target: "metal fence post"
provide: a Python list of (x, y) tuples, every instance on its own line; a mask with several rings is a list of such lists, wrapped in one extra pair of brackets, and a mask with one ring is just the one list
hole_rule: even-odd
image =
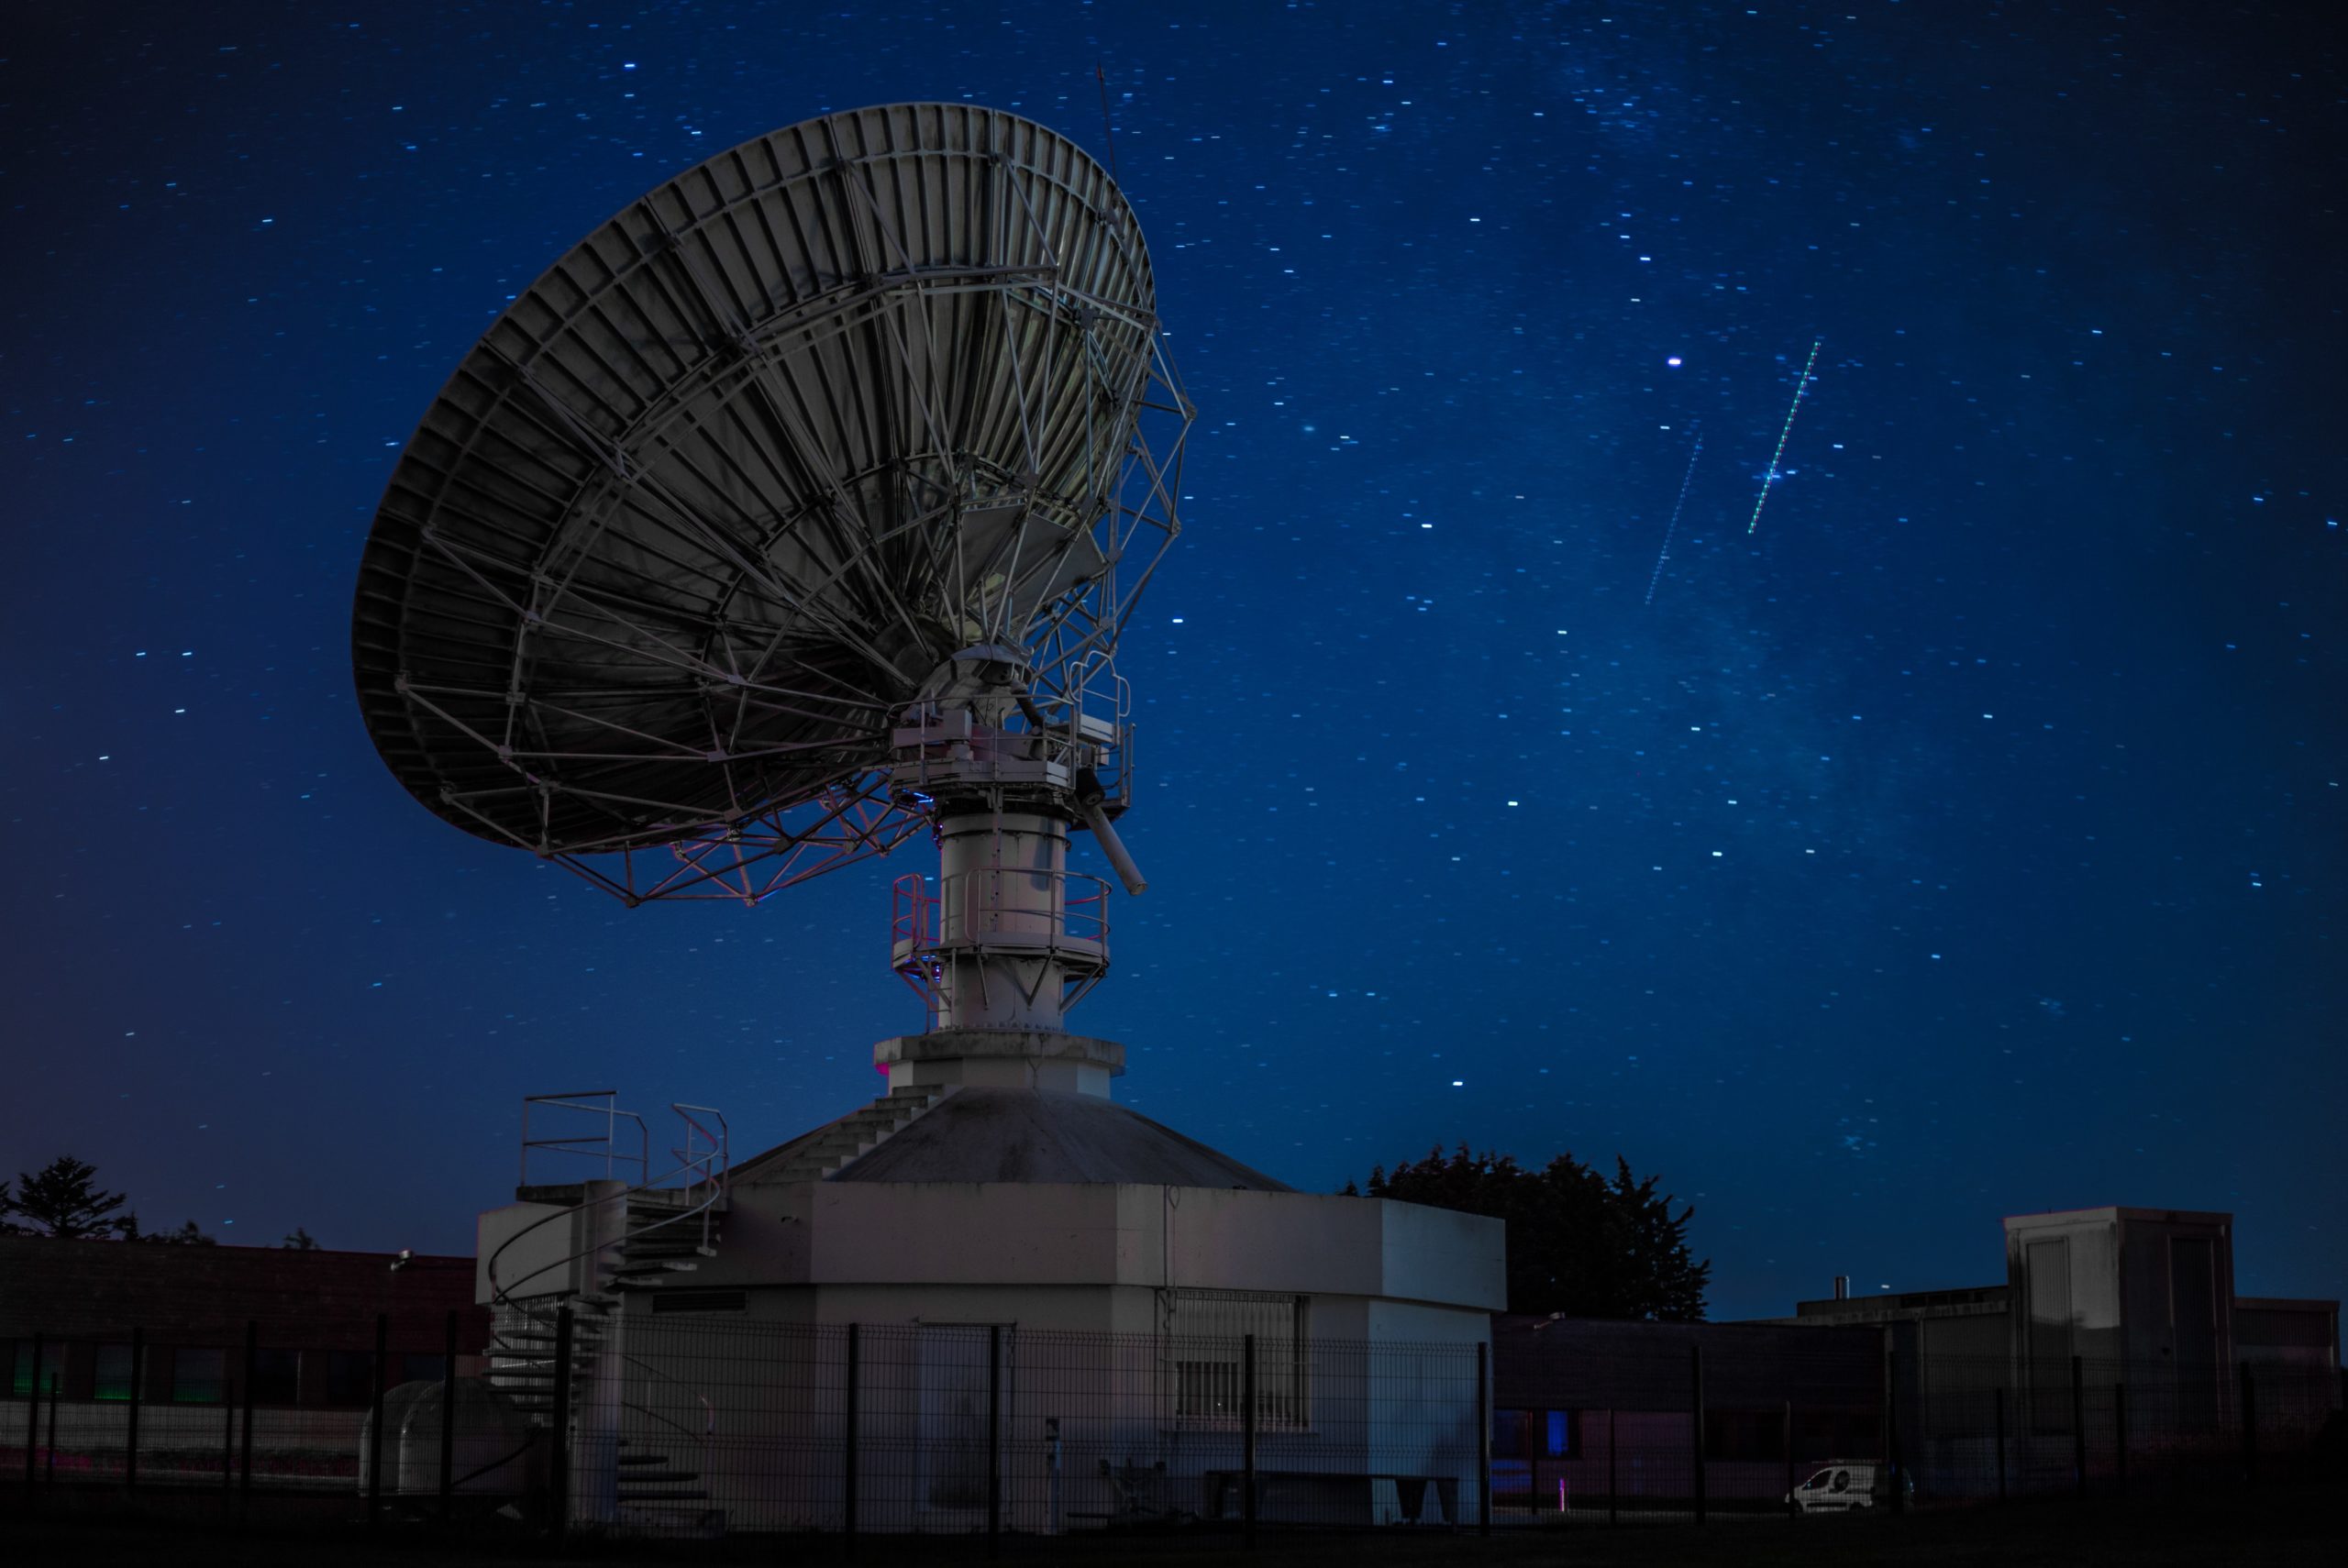
[(988, 1432), (988, 1490), (987, 1511), (988, 1555), (1000, 1555), (1002, 1523), (1002, 1475), (1000, 1444), (1001, 1426), (1001, 1325), (989, 1325)]
[(222, 1441), (222, 1499), (224, 1522), (234, 1511), (234, 1496), (236, 1442), (236, 1403), (230, 1390), (224, 1386), (222, 1393), (222, 1407), (224, 1413), (224, 1426)]
[(1617, 1432), (1616, 1411), (1611, 1405), (1608, 1411), (1608, 1525), (1612, 1528), (1619, 1523), (1619, 1500), (1617, 1482)]
[(133, 1327), (130, 1349), (130, 1383), (126, 1435), (124, 1483), (126, 1494), (135, 1494), (137, 1484), (140, 1415), (143, 1397), (144, 1350), (143, 1328)]
[(1691, 1363), (1691, 1453), (1694, 1520), (1700, 1528), (1707, 1523), (1707, 1507), (1704, 1386), (1701, 1345), (1695, 1344), (1690, 1346)]
[(2257, 1482), (2258, 1460), (2255, 1391), (2251, 1364), (2246, 1360), (2240, 1364), (2241, 1404), (2241, 1428), (2244, 1479), (2247, 1486), (2255, 1488)]
[(843, 1459), (843, 1537), (846, 1554), (854, 1557), (858, 1519), (859, 1376), (859, 1325), (852, 1322), (847, 1326), (846, 1360), (843, 1417), (844, 1449)]
[(60, 1375), (53, 1371), (50, 1376), (47, 1450), (45, 1459), (44, 1490), (53, 1497), (57, 1439), (58, 1408), (60, 1400)]
[(1789, 1398), (1783, 1405), (1781, 1445), (1785, 1477), (1785, 1505), (1789, 1520), (1798, 1518), (1800, 1510), (1795, 1497), (1797, 1484), (1797, 1466), (1793, 1433), (1793, 1406)]
[(2115, 1478), (2118, 1490), (2124, 1495), (2128, 1488), (2129, 1432), (2125, 1381), (2113, 1385), (2115, 1448)]
[(1243, 1337), (1243, 1530), (1245, 1546), (1252, 1551), (1256, 1544), (1257, 1520), (1257, 1443), (1256, 1336), (1251, 1333)]
[(1476, 1346), (1476, 1360), (1478, 1454), (1478, 1486), (1479, 1535), (1490, 1535), (1491, 1507), (1490, 1458), (1491, 1418), (1489, 1383), (1490, 1372), (1490, 1344), (1479, 1341)]
[(456, 1369), (459, 1327), (457, 1309), (448, 1309), (445, 1320), (440, 1433), (438, 1447), (438, 1507), (440, 1521), (444, 1528), (450, 1523), (453, 1512), (454, 1466), (454, 1430), (457, 1415), (456, 1406), (457, 1386)]
[(382, 1515), (383, 1430), (388, 1364), (388, 1314), (379, 1313), (376, 1320), (374, 1353), (371, 1367), (371, 1413), (368, 1460), (369, 1470), (368, 1515), (371, 1530), (380, 1529)]
[(248, 1320), (244, 1358), (243, 1416), (240, 1453), (239, 1496), (240, 1518), (249, 1518), (252, 1484), (253, 1427), (257, 1397), (258, 1346), (258, 1320)]
[(2084, 1496), (2088, 1486), (2087, 1437), (2084, 1417), (2084, 1384), (2083, 1357), (2076, 1354), (2072, 1357), (2072, 1405), (2076, 1483), (2077, 1492)]
[(571, 1372), (574, 1324), (572, 1307), (566, 1302), (557, 1309), (551, 1386), (549, 1480), (549, 1529), (558, 1540), (567, 1531), (570, 1487), (570, 1440)]
[(2008, 1498), (2007, 1432), (2007, 1390), (2002, 1385), (1993, 1389), (1995, 1410), (1995, 1452), (1997, 1471), (1997, 1496), (2001, 1503)]
[(1888, 1467), (1890, 1473), (1889, 1510), (1896, 1514), (1904, 1512), (1907, 1485), (1900, 1439), (1899, 1357), (1896, 1346), (1887, 1351), (1886, 1375), (1886, 1437)]
[(40, 1375), (46, 1336), (37, 1331), (31, 1339), (31, 1364), (27, 1376), (28, 1411), (25, 1448), (25, 1481), (27, 1499), (30, 1503), (37, 1476), (37, 1458), (39, 1442)]

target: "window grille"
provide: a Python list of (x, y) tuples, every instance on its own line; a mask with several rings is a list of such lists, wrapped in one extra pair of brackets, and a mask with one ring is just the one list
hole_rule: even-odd
[(1178, 1289), (1166, 1293), (1167, 1332), (1162, 1354), (1173, 1420), (1179, 1426), (1236, 1427), (1244, 1419), (1245, 1349), (1247, 1335), (1255, 1336), (1257, 1427), (1302, 1430), (1311, 1424), (1308, 1297), (1273, 1293)]

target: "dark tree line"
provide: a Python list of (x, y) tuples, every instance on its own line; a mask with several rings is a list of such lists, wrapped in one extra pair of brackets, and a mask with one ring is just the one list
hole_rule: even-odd
[[(38, 1173), (20, 1173), (13, 1195), (6, 1179), (0, 1179), (0, 1233), (61, 1240), (120, 1240), (160, 1243), (212, 1245), (216, 1242), (189, 1219), (178, 1230), (141, 1232), (136, 1213), (125, 1209), (127, 1195), (105, 1191), (98, 1183), (95, 1166), (69, 1155), (61, 1155)], [(282, 1243), (293, 1250), (316, 1250), (318, 1243), (299, 1228)]]
[(1372, 1170), (1365, 1193), (1497, 1218), (1506, 1226), (1508, 1311), (1517, 1313), (1676, 1321), (1702, 1320), (1711, 1264), (1693, 1260), (1686, 1239), (1692, 1206), (1672, 1214), (1672, 1195), (1657, 1192), (1658, 1177), (1636, 1179), (1620, 1155), (1611, 1181), (1565, 1153), (1540, 1169), (1528, 1169), (1508, 1154), (1472, 1154), (1464, 1143), (1447, 1156), (1439, 1146), (1423, 1159)]

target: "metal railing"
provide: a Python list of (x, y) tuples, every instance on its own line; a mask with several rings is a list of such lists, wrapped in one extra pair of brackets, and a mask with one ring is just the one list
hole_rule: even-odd
[[(615, 1317), (622, 1286), (616, 1271), (632, 1245), (648, 1242), (662, 1260), (654, 1269), (674, 1264), (679, 1244), (697, 1257), (713, 1253), (715, 1224), (730, 1188), (730, 1128), (714, 1108), (671, 1102), (682, 1126), (681, 1144), (670, 1150), (676, 1165), (661, 1174), (554, 1209), (515, 1231), (492, 1250), (484, 1264), (493, 1317), (488, 1350), (492, 1377), (547, 1399), (546, 1421), (568, 1452), (582, 1404), (573, 1397), (572, 1302), (593, 1308), (607, 1321)], [(702, 1390), (681, 1390), (698, 1403), (703, 1418), (698, 1430), (659, 1408), (677, 1377), (675, 1370), (640, 1357), (614, 1337), (593, 1347), (611, 1362), (612, 1391), (622, 1419), (635, 1417), (706, 1445), (715, 1433), (714, 1406)], [(525, 1105), (524, 1172), (532, 1148), (594, 1154), (593, 1137), (531, 1139), (527, 1122), (534, 1105), (604, 1114), (605, 1170), (633, 1158), (611, 1153), (610, 1132), (629, 1121), (648, 1139), (642, 1117), (618, 1108), (614, 1091), (528, 1097)], [(583, 1220), (583, 1243), (509, 1278), (504, 1261), (515, 1246), (548, 1227)], [(622, 1493), (619, 1449), (606, 1441), (596, 1445), (595, 1458), (607, 1474), (598, 1495), (615, 1508)], [(637, 1200), (676, 1194), (683, 1200), (644, 1223), (629, 1222)], [(559, 1276), (548, 1288), (524, 1292), (550, 1275)], [(659, 1481), (666, 1472), (638, 1473), (637, 1478)], [(605, 1221), (615, 1209), (621, 1219), (616, 1228)], [(606, 1253), (615, 1272), (606, 1278)], [(635, 1156), (641, 1172), (648, 1161)]]
[(1070, 959), (1077, 988), (1066, 1005), (1073, 1005), (1096, 981), (1108, 962), (1109, 883), (1087, 873), (1021, 867), (986, 868), (947, 877), (934, 894), (921, 873), (902, 875), (892, 885), (892, 965), (896, 974), (924, 1000), (933, 1028), (944, 999), (942, 987), (949, 959), (956, 953), (1030, 953)]
[[(639, 1185), (649, 1178), (649, 1132), (640, 1115), (618, 1108), (616, 1089), (593, 1091), (570, 1091), (525, 1097), (519, 1176), (521, 1186), (531, 1186), (529, 1166), (533, 1150), (602, 1160), (604, 1179), (617, 1179), (618, 1167), (633, 1165)], [(548, 1110), (579, 1112), (604, 1121), (603, 1131), (533, 1138), (530, 1132), (534, 1110), (541, 1114)], [(632, 1123), (637, 1132), (637, 1151), (633, 1155), (621, 1151), (621, 1123)]]

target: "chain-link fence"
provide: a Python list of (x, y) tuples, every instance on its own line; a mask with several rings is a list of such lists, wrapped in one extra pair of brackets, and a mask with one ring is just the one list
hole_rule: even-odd
[(1481, 1344), (1339, 1341), (1304, 1333), (1101, 1335), (979, 1324), (800, 1326), (647, 1312), (595, 1318), (563, 1308), (537, 1321), (504, 1322), (487, 1357), (401, 1351), (387, 1329), (382, 1348), (283, 1344), (252, 1333), (241, 1347), (98, 1342), (43, 1336), (7, 1345), (12, 1401), (0, 1408), (0, 1463), (36, 1502), (127, 1497), (145, 1506), (217, 1510), (230, 1519), (386, 1518), (523, 1520), (544, 1528), (692, 1537), (806, 1531), (972, 1534), (1401, 1525), (1452, 1529), (1481, 1521), (1490, 1350)]
[(1550, 1524), (1817, 1517), (1983, 1502), (2046, 1494), (2109, 1495), (2198, 1482), (2234, 1486), (2287, 1479), (2306, 1467), (2321, 1433), (2341, 1421), (2342, 1377), (2330, 1364), (2207, 1365), (2068, 1359), (2042, 1363), (1943, 1354), (1919, 1364), (1884, 1348), (1881, 1336), (1836, 1331), (1838, 1342), (1810, 1353), (1775, 1342), (1724, 1348), (1687, 1342), (1648, 1354), (1609, 1343), (1600, 1354), (1503, 1350), (1495, 1400), (1491, 1470), (1496, 1519)]
[(2202, 1480), (2235, 1486), (2286, 1480), (2340, 1416), (2341, 1379), (2331, 1368), (1937, 1358), (1911, 1366), (1870, 1336), (1820, 1341), (1815, 1353), (1699, 1330), (1670, 1347), (1541, 1355), (1479, 1344), (1323, 1339), (1294, 1323), (1247, 1334), (1083, 1334), (991, 1324), (788, 1325), (696, 1309), (589, 1317), (550, 1306), (543, 1320), (503, 1323), (488, 1354), (460, 1353), (447, 1325), (380, 1325), (372, 1344), (292, 1344), (256, 1331), (229, 1346), (42, 1336), (1, 1342), (0, 1477), (22, 1502), (164, 1509), (258, 1522), (421, 1519), (691, 1538), (802, 1532), (1000, 1534), (1368, 1528), (1452, 1529), (1832, 1517), (2051, 1493), (2147, 1490)]

